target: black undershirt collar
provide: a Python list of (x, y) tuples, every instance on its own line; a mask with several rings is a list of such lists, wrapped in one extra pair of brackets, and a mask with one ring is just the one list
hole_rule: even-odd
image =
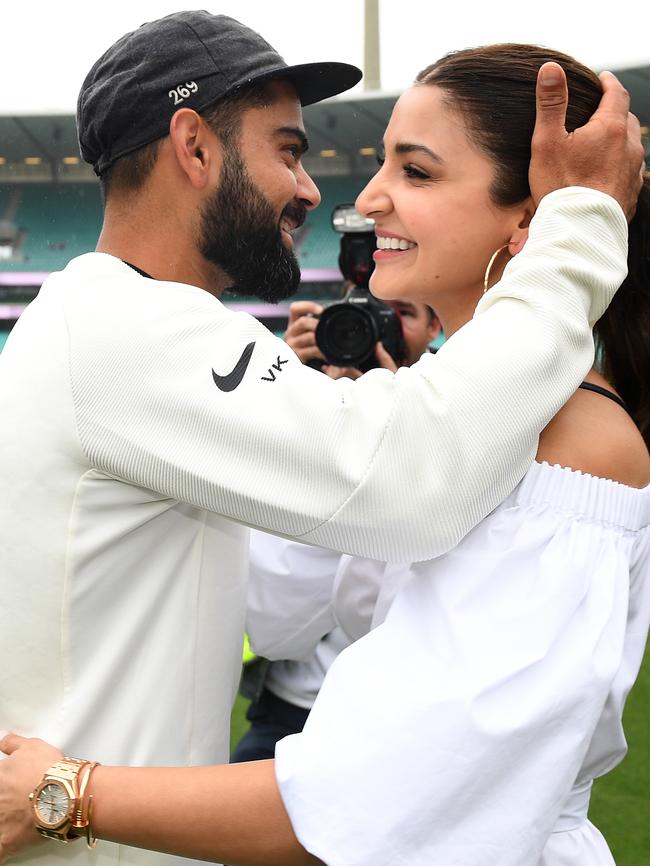
[(156, 279), (149, 274), (135, 265), (127, 261), (122, 260), (124, 264), (125, 264), (132, 269), (142, 276), (149, 279)]

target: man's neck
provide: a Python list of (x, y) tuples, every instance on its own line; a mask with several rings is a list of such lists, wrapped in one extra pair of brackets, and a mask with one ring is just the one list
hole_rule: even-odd
[(105, 221), (95, 251), (109, 254), (126, 262), (156, 279), (196, 286), (205, 290), (219, 298), (228, 284), (227, 276), (218, 268), (206, 261), (195, 246), (167, 240), (162, 226), (160, 231), (153, 232), (122, 222), (116, 227)]

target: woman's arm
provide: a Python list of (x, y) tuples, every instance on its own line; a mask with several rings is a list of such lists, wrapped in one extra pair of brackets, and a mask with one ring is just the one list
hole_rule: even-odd
[[(276, 784), (273, 760), (208, 767), (176, 768), (138, 768), (98, 766), (91, 775), (86, 792), (93, 797), (92, 831), (99, 839), (215, 862), (225, 862), (238, 866), (313, 866), (321, 863), (302, 847), (294, 834)], [(24, 847), (38, 842), (28, 797), (49, 767), (62, 757), (61, 752), (40, 740), (9, 734), (0, 743), (0, 749), (11, 756), (0, 762), (0, 863)]]
[(187, 768), (152, 768), (98, 767), (91, 776), (90, 791), (95, 802), (93, 828), (98, 838), (198, 859), (230, 863), (234, 866), (311, 866), (322, 862), (307, 853), (295, 836), (276, 784), (273, 760), (231, 765)]

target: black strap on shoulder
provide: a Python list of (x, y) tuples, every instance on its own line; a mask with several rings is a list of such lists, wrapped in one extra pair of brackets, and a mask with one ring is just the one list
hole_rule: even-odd
[(627, 413), (629, 411), (624, 401), (617, 395), (611, 391), (602, 387), (585, 381), (583, 381), (579, 386), (579, 388), (597, 393), (612, 400), (622, 407)]

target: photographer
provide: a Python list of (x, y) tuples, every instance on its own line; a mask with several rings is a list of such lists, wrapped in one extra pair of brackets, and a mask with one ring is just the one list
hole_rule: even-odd
[[(425, 304), (414, 303), (403, 301), (389, 301), (388, 304), (399, 317), (407, 355), (401, 364), (397, 364), (381, 343), (376, 343), (375, 356), (378, 366), (395, 372), (399, 366), (410, 366), (417, 361), (441, 332), (441, 325), (433, 310)], [(350, 367), (339, 367), (328, 363), (316, 341), (316, 330), (323, 307), (315, 302), (306, 300), (291, 303), (288, 324), (284, 339), (304, 363), (321, 361), (320, 369), (333, 379), (345, 377), (356, 379), (363, 375), (360, 370)]]
[[(231, 756), (234, 763), (273, 758), (277, 741), (283, 737), (301, 731), (327, 672), (336, 657), (351, 642), (345, 632), (330, 620), (328, 588), (332, 585), (342, 554), (253, 531), (251, 535), (249, 586), (249, 626), (255, 646), (278, 660), (269, 663), (263, 658), (244, 668), (242, 694), (252, 699), (246, 715), (251, 725)], [(332, 378), (359, 378), (363, 372), (353, 367), (342, 368), (328, 363), (316, 340), (316, 330), (323, 307), (311, 300), (292, 303), (284, 339), (304, 363), (321, 362), (321, 370)], [(387, 303), (399, 318), (405, 349), (405, 356), (400, 366), (409, 366), (417, 361), (441, 332), (441, 325), (432, 308), (422, 303), (396, 301)], [(375, 348), (376, 365), (394, 371), (399, 367), (380, 341)], [(323, 593), (323, 607), (319, 609), (313, 594), (317, 585), (319, 594)], [(370, 571), (385, 564), (359, 559)], [(320, 626), (323, 637), (313, 650), (313, 636)], [(310, 617), (300, 616), (305, 609), (310, 609)], [(314, 614), (316, 609), (322, 610), (320, 618)], [(308, 632), (303, 625), (310, 619)]]

